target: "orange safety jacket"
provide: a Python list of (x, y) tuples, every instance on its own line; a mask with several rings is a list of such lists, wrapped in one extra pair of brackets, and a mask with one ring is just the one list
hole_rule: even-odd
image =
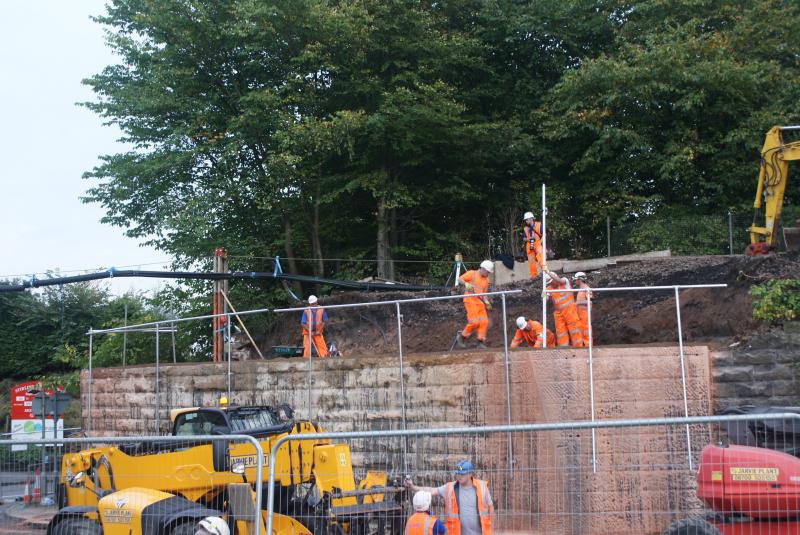
[(533, 227), (524, 224), (523, 228), (525, 240), (525, 248), (527, 254), (531, 254), (536, 248), (540, 246), (540, 242), (543, 234), (541, 222), (534, 221)]
[[(447, 535), (461, 535), (461, 526), (459, 516), (459, 510), (457, 494), (456, 482), (448, 482), (445, 487), (445, 505), (446, 517), (445, 526), (447, 531)], [(482, 535), (492, 535), (491, 521), (488, 500), (488, 481), (473, 478), (472, 480), (476, 490), (476, 495), (478, 504), (478, 512)]]
[(304, 316), (306, 323), (302, 325), (304, 334), (308, 334), (309, 326), (311, 326), (312, 334), (321, 334), (323, 327), (323, 319), (324, 309), (320, 308), (316, 308), (315, 313), (315, 317), (308, 315), (312, 312), (309, 308), (304, 311)]
[(433, 535), (434, 526), (437, 520), (433, 515), (423, 512), (416, 512), (407, 521), (405, 529), (405, 535)]
[(477, 270), (469, 270), (460, 277), (460, 281), (473, 284), (471, 289), (465, 289), (464, 296), (465, 296), (464, 301), (466, 303), (471, 300), (478, 301), (484, 304), (484, 296), (474, 297), (476, 296), (469, 297), (473, 294), (479, 294), (488, 292), (489, 281), (488, 277), (484, 277), (479, 274)]
[[(566, 292), (552, 291), (547, 293), (553, 302), (556, 311), (564, 310), (575, 302), (572, 293), (573, 292)], [(556, 279), (557, 284), (557, 288), (566, 288), (566, 285), (560, 280)]]
[[(533, 328), (529, 331), (521, 329), (517, 329), (514, 338), (511, 343), (510, 347), (515, 348), (520, 346), (523, 340), (531, 347), (542, 348), (543, 336), (543, 329), (541, 323), (531, 320), (527, 320), (527, 324)], [(547, 346), (552, 348), (555, 344), (555, 335), (547, 328)]]
[[(582, 291), (577, 293), (575, 298), (576, 306), (579, 308), (588, 309), (589, 305), (588, 297), (593, 299), (593, 294), (590, 289), (586, 289), (586, 291)], [(587, 294), (588, 292), (588, 296), (587, 298)]]

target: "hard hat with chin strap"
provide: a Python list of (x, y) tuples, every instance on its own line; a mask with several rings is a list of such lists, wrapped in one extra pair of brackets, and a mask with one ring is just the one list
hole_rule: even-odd
[(533, 213), (531, 212), (526, 212), (523, 217), (523, 221), (529, 219), (534, 219), (535, 217)]
[(516, 319), (516, 324), (519, 329), (523, 329), (527, 326), (527, 322), (524, 316), (521, 316)]
[(585, 281), (587, 277), (586, 273), (579, 271), (574, 274), (572, 278), (574, 279), (572, 280), (583, 280)]
[(480, 267), (484, 269), (490, 273), (492, 273), (494, 269), (494, 263), (489, 260), (485, 260), (481, 262)]

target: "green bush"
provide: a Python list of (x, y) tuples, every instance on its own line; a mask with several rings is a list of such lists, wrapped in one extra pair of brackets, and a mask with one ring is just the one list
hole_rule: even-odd
[(753, 307), (753, 317), (761, 321), (775, 324), (800, 318), (800, 279), (786, 279), (784, 280), (772, 280), (751, 288), (750, 295), (754, 298)]

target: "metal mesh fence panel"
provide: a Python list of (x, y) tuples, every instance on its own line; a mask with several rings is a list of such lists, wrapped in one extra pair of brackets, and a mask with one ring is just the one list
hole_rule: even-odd
[(27, 532), (46, 529), (54, 535), (94, 533), (160, 533), (171, 535), (193, 535), (199, 522), (209, 517), (217, 517), (231, 526), (254, 534), (256, 527), (263, 534), (263, 519), (260, 511), (263, 471), (263, 449), (255, 438), (236, 435), (222, 436), (201, 435), (174, 437), (140, 437), (14, 441), (0, 441), (0, 479), (3, 503), (0, 524), (0, 532)]
[[(389, 533), (401, 529), (413, 513), (412, 495), (419, 488), (434, 492), (430, 513), (444, 522), (448, 521), (447, 482), (457, 482), (465, 488), (486, 480), (493, 507), (489, 513), (495, 533), (576, 534), (660, 534), (685, 524), (715, 525), (726, 534), (728, 523), (748, 523), (743, 533), (791, 533), (796, 531), (768, 531), (794, 526), (799, 501), (775, 490), (789, 483), (798, 460), (791, 455), (798, 446), (793, 430), (798, 423), (797, 415), (773, 415), (769, 417), (671, 419), (665, 423), (608, 422), (447, 430), (415, 431), (409, 436), (377, 432), (350, 434), (315, 439), (318, 446), (306, 438), (307, 452), (323, 462), (315, 467), (316, 478), (336, 480), (342, 467), (352, 462), (354, 479), (346, 489), (306, 490), (299, 494), (285, 484), (292, 475), (280, 469), (280, 459), (290, 448), (299, 449), (300, 442), (291, 439), (277, 450), (276, 493), (284, 492), (284, 511), (293, 500), (304, 504), (306, 521), (323, 530), (323, 525), (357, 526), (369, 533), (381, 526)], [(457, 506), (464, 516), (475, 509), (468, 500), (477, 500), (476, 491), (464, 491)], [(475, 464), (474, 480), (461, 478), (455, 471), (464, 459)], [(696, 447), (690, 465), (686, 442), (688, 430)], [(713, 531), (673, 531), (677, 533), (717, 533)], [(363, 491), (350, 491), (366, 480)], [(403, 490), (407, 475), (411, 480), (409, 490)], [(596, 438), (596, 448), (592, 450), (592, 433)]]

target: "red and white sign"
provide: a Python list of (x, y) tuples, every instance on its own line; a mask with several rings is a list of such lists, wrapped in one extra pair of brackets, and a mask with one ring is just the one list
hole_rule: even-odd
[(32, 407), (34, 396), (28, 392), (35, 390), (40, 390), (42, 386), (41, 382), (37, 381), (30, 381), (28, 382), (19, 384), (12, 387), (11, 396), (11, 416), (12, 420), (18, 420), (35, 419), (32, 413)]

